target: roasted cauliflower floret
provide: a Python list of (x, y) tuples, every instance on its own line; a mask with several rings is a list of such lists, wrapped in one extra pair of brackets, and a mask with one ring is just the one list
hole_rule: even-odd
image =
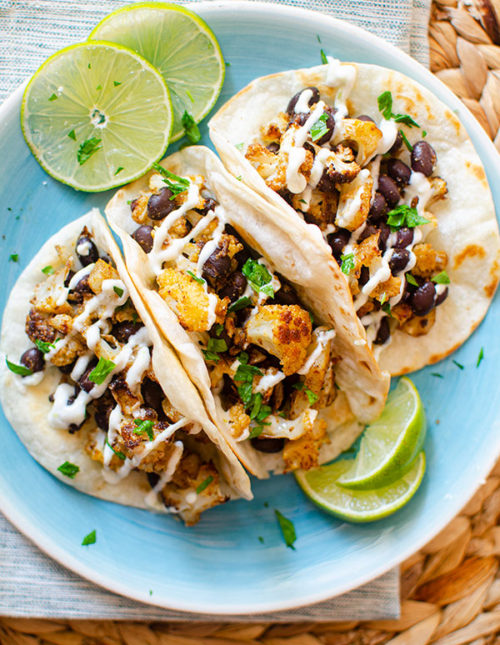
[(355, 269), (353, 273), (356, 278), (359, 278), (362, 266), (370, 267), (382, 254), (378, 246), (378, 242), (380, 233), (378, 232), (363, 240), (356, 248), (354, 260), (355, 264)]
[(267, 305), (259, 307), (256, 314), (250, 318), (246, 326), (246, 332), (248, 341), (262, 347), (280, 360), (285, 375), (293, 374), (301, 368), (305, 361), (308, 347), (311, 341), (312, 327), (311, 320), (308, 312), (297, 305)]
[(393, 318), (395, 318), (400, 326), (402, 325), (413, 316), (413, 311), (410, 305), (403, 303), (399, 303), (391, 308), (391, 314)]
[(430, 313), (425, 316), (414, 316), (411, 318), (401, 326), (401, 330), (410, 335), (416, 337), (424, 335), (428, 333), (434, 324), (436, 315), (436, 311), (434, 308)]
[(370, 121), (362, 121), (358, 119), (343, 119), (341, 127), (341, 132), (336, 137), (336, 139), (340, 138), (345, 141), (354, 142), (358, 148), (357, 157), (357, 162), (362, 166), (370, 159), (372, 158), (382, 137), (382, 133), (376, 125)]
[(278, 156), (259, 143), (249, 145), (245, 155), (246, 158), (250, 161), (262, 178), (267, 179), (276, 172), (279, 160)]
[(149, 194), (142, 193), (135, 199), (131, 203), (132, 218), (140, 225), (147, 223), (148, 219), (148, 214), (147, 207), (149, 198)]
[(289, 118), (286, 114), (281, 112), (268, 125), (261, 127), (261, 135), (263, 142), (268, 143), (279, 142), (282, 136), (285, 132), (288, 126)]
[(375, 298), (381, 302), (385, 302), (389, 299), (399, 294), (401, 286), (401, 278), (395, 277), (391, 275), (389, 279), (383, 282), (378, 284), (370, 293), (370, 298)]
[(412, 271), (413, 274), (421, 277), (428, 278), (435, 274), (444, 270), (449, 260), (445, 251), (436, 251), (429, 243), (424, 243), (422, 244), (416, 244), (413, 248), (413, 252), (416, 257), (416, 263)]
[(37, 311), (52, 314), (72, 314), (72, 307), (66, 300), (67, 290), (64, 283), (69, 271), (69, 264), (58, 270), (36, 286), (34, 290), (34, 296), (31, 301)]
[(313, 220), (313, 223), (317, 224), (321, 229), (325, 229), (328, 225), (334, 222), (338, 203), (338, 193), (325, 193), (318, 190), (313, 190), (308, 205), (300, 194), (293, 195), (293, 207), (308, 214), (308, 221)]
[[(187, 274), (172, 268), (166, 268), (157, 277), (159, 288), (159, 294), (176, 313), (182, 326), (189, 331), (207, 331), (209, 327), (208, 311), (209, 305), (209, 298), (202, 285)], [(213, 297), (217, 299), (218, 304), (222, 302), (214, 293)], [(222, 323), (224, 311), (221, 318), (217, 321)]]
[(229, 408), (229, 416), (228, 423), (230, 430), (232, 436), (237, 439), (243, 435), (248, 429), (250, 425), (250, 417), (246, 414), (245, 409), (242, 403), (237, 403)]
[(87, 351), (87, 345), (80, 333), (69, 337), (62, 347), (51, 357), (50, 362), (54, 365), (58, 367), (69, 365), (75, 361), (82, 354)]
[(356, 177), (362, 168), (356, 163), (354, 153), (350, 147), (339, 144), (327, 157), (326, 166), (327, 174), (334, 184), (342, 184), (352, 182)]
[(88, 277), (88, 283), (91, 290), (97, 295), (102, 292), (102, 284), (104, 281), (109, 279), (116, 280), (120, 279), (117, 270), (108, 263), (100, 259), (98, 259), (91, 271)]
[(360, 227), (366, 220), (369, 214), (373, 185), (373, 179), (368, 169), (363, 169), (351, 183), (342, 184), (340, 188), (340, 197), (335, 224), (340, 227), (353, 231)]
[[(138, 427), (133, 420), (127, 421), (120, 428), (112, 445), (115, 451), (121, 453), (127, 458), (132, 459), (138, 455), (142, 455), (146, 446), (150, 441), (149, 435), (145, 432), (137, 433)], [(160, 442), (142, 458), (136, 467), (140, 470), (147, 472), (153, 472), (160, 473), (166, 469), (174, 448), (172, 443), (164, 442)], [(168, 428), (168, 424), (163, 422), (155, 422), (153, 426), (150, 430), (154, 439), (163, 431)]]
[(299, 439), (287, 441), (283, 450), (283, 458), (285, 465), (285, 472), (288, 472), (299, 469), (306, 470), (319, 466), (319, 452), (322, 444), (327, 440), (326, 429), (326, 422), (323, 420), (308, 423), (308, 429)]

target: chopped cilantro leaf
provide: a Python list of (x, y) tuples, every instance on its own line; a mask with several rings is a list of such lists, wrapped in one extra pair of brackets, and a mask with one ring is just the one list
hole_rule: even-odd
[(67, 461), (66, 461), (58, 467), (57, 470), (69, 478), (73, 479), (80, 470), (79, 466)]
[(9, 257), (9, 261), (16, 262), (18, 262), (19, 258), (19, 256), (16, 252), (15, 254), (11, 254)]
[(149, 595), (152, 596), (153, 594), (153, 590), (150, 589), (149, 591)]
[(222, 324), (218, 323), (219, 324), (216, 324), (214, 329), (215, 331), (216, 336), (219, 337), (222, 333), (224, 329), (224, 327)]
[(124, 168), (120, 166), (121, 167), (118, 167), (114, 174), (114, 176), (118, 175), (120, 172), (124, 170)]
[(341, 266), (341, 270), (345, 275), (349, 275), (352, 270), (353, 270), (354, 266), (354, 255), (355, 254), (351, 253), (350, 254), (342, 255), (341, 258), (342, 262)]
[(76, 134), (74, 129), (70, 131), (67, 136), (75, 141), (76, 141)]
[(122, 297), (125, 290), (117, 286), (113, 286), (113, 291), (119, 296), (117, 297)]
[(116, 450), (109, 442), (107, 436), (105, 442), (105, 443), (112, 451), (118, 458), (124, 461), (126, 458), (126, 456), (121, 452)]
[(328, 61), (327, 56), (324, 50), (321, 48), (320, 50), (321, 60), (323, 64), (328, 64)]
[(311, 390), (307, 388), (305, 388), (305, 392), (307, 396), (310, 405), (312, 405), (318, 401), (319, 397), (319, 396)]
[(302, 390), (304, 387), (304, 383), (302, 382), (296, 382), (292, 387), (297, 390)]
[(316, 36), (319, 43), (321, 43), (321, 40), (319, 35), (317, 34)]
[(40, 270), (40, 271), (46, 275), (52, 275), (54, 272), (54, 270), (52, 266), (50, 265), (48, 265)]
[(77, 158), (79, 165), (83, 165), (95, 153), (103, 147), (99, 145), (102, 140), (96, 137), (92, 137), (81, 144), (77, 153)]
[(81, 545), (91, 545), (96, 543), (96, 530), (94, 530), (91, 532), (83, 538)]
[(464, 370), (464, 365), (455, 360), (451, 361), (461, 370)]
[(201, 138), (201, 134), (197, 124), (191, 115), (185, 110), (182, 119), (182, 123), (184, 130), (186, 136), (191, 144), (195, 144), (199, 142)]
[(405, 276), (408, 283), (414, 286), (417, 286), (418, 288), (418, 283), (414, 277), (411, 273), (406, 273)]
[(210, 484), (214, 479), (212, 475), (209, 475), (205, 480), (198, 485), (196, 489), (196, 493), (199, 494), (205, 490)]
[(188, 270), (187, 273), (191, 277), (197, 282), (200, 284), (204, 284), (206, 281), (202, 278), (199, 277), (195, 275), (192, 271)]
[(117, 365), (113, 361), (100, 357), (98, 363), (88, 376), (88, 380), (100, 386)]
[(387, 294), (388, 293), (384, 292), (381, 297), (380, 302), (379, 300), (381, 307), (385, 302), (386, 304), (387, 298)]
[(298, 200), (302, 203), (307, 204), (307, 201), (303, 199)]
[(387, 315), (392, 317), (391, 306), (389, 302), (386, 302), (386, 303), (382, 305), (382, 311), (387, 314)]
[(387, 120), (393, 119), (396, 123), (402, 123), (410, 127), (420, 127), (419, 125), (410, 115), (398, 114), (392, 112), (393, 99), (390, 91), (386, 91), (378, 96), (378, 107), (384, 118)]
[(264, 542), (264, 538), (262, 536), (258, 536), (258, 539), (261, 544), (265, 543)]
[(484, 350), (482, 346), (481, 348), (478, 357), (476, 365), (476, 367), (479, 367), (480, 364), (484, 358)]
[(229, 312), (235, 312), (245, 308), (246, 307), (251, 304), (251, 301), (249, 297), (244, 296), (242, 297), (241, 297), (229, 306), (228, 311)]
[(281, 532), (283, 536), (286, 546), (295, 550), (294, 544), (297, 538), (294, 526), (294, 524), (279, 511), (275, 508), (275, 514), (279, 524)]
[(415, 208), (403, 204), (398, 206), (397, 206), (388, 213), (387, 218), (387, 224), (393, 228), (398, 229), (404, 227), (412, 228), (424, 224), (429, 223), (429, 220), (421, 216)]
[(244, 147), (244, 143), (242, 141), (241, 143), (235, 144), (235, 146), (238, 150), (242, 151)]
[(48, 354), (51, 349), (55, 349), (55, 343), (53, 343), (42, 341), (38, 339), (35, 339), (35, 344), (38, 349), (44, 354)]
[(57, 99), (58, 97), (54, 92), (49, 98), (48, 100), (51, 101), (53, 101)]
[(442, 379), (444, 378), (442, 374), (435, 372), (431, 373), (432, 376), (438, 378)]
[(220, 358), (218, 354), (227, 351), (228, 348), (225, 340), (218, 338), (209, 338), (206, 349), (202, 351), (206, 358), (213, 361), (218, 362), (219, 358)]
[(242, 273), (247, 279), (251, 286), (255, 291), (263, 293), (269, 297), (274, 298), (274, 291), (272, 285), (272, 276), (264, 265), (250, 258), (248, 258), (242, 268)]
[(422, 136), (424, 139), (427, 135), (427, 132), (428, 131), (424, 130), (422, 132)]
[(266, 509), (267, 508), (269, 507), (269, 503), (268, 502), (264, 502), (263, 505)]
[(163, 180), (172, 193), (170, 200), (172, 200), (180, 193), (184, 192), (189, 188), (190, 182), (188, 179), (178, 176), (164, 168), (158, 163), (154, 163), (153, 168), (163, 176)]
[(412, 145), (409, 141), (404, 132), (400, 128), (399, 132), (405, 145), (409, 152), (410, 152), (413, 150), (413, 146)]
[(6, 364), (9, 370), (18, 375), (23, 376), (28, 376), (32, 374), (32, 370), (28, 368), (23, 365), (18, 365), (11, 362), (7, 359), (6, 360)]
[(210, 361), (218, 362), (220, 359), (219, 355), (217, 353), (206, 350), (202, 350), (202, 352), (206, 359)]
[(240, 175), (235, 178), (239, 181), (242, 181), (242, 176)]
[(121, 84), (121, 82), (115, 81), (113, 81), (114, 87), (120, 86)]
[(152, 420), (135, 419), (133, 423), (137, 426), (133, 433), (140, 435), (146, 433), (150, 441), (153, 441), (154, 437), (153, 429), (154, 423)]
[(248, 438), (251, 439), (257, 438), (263, 433), (264, 429), (265, 428), (261, 425), (255, 425), (251, 430)]
[(450, 279), (446, 271), (444, 270), (431, 278), (431, 281), (437, 284), (450, 284)]
[(313, 143), (328, 133), (328, 128), (327, 124), (328, 114), (324, 112), (319, 118), (311, 127), (310, 132)]
[(231, 66), (231, 63), (228, 61), (226, 61), (225, 64), (227, 67)]
[(96, 90), (102, 90), (102, 84), (101, 86), (100, 84), (96, 86)]

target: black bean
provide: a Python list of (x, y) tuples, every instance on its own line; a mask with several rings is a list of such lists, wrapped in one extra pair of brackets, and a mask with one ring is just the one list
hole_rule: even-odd
[(75, 365), (76, 361), (74, 361), (66, 365), (60, 366), (58, 366), (58, 369), (64, 374), (70, 374), (72, 371)]
[(266, 146), (268, 150), (276, 154), (278, 153), (280, 149), (280, 145), (274, 141)]
[(152, 489), (156, 486), (160, 479), (160, 475), (154, 472), (148, 472), (147, 474), (146, 472), (148, 482), (150, 486)]
[(317, 185), (317, 190), (327, 193), (336, 193), (336, 188), (335, 181), (329, 176), (327, 169), (325, 168), (319, 181)]
[(295, 111), (295, 107), (302, 92), (306, 90), (312, 90), (312, 95), (308, 102), (308, 106), (310, 107), (316, 103), (320, 100), (320, 91), (315, 87), (311, 86), (305, 88), (294, 95), (290, 100), (286, 110), (287, 114), (292, 115)]
[(437, 159), (436, 154), (432, 146), (425, 141), (418, 141), (413, 147), (411, 155), (411, 166), (414, 171), (422, 173), (427, 177), (431, 176)]
[(326, 143), (331, 139), (335, 126), (335, 120), (332, 114), (325, 111), (324, 113), (327, 117), (325, 122), (326, 130), (325, 134), (314, 142), (318, 145), (322, 145)]
[(289, 283), (283, 282), (279, 290), (275, 293), (275, 297), (273, 302), (280, 304), (286, 305), (290, 305), (299, 304), (300, 302), (299, 298), (295, 290)]
[(401, 196), (397, 183), (390, 177), (387, 175), (383, 174), (379, 176), (378, 186), (378, 190), (384, 197), (387, 203), (390, 207), (394, 207), (399, 201)]
[(364, 115), (357, 116), (356, 119), (362, 121), (375, 123), (374, 119), (372, 117), (362, 114)]
[[(91, 239), (87, 236), (80, 236), (76, 243), (76, 253), (83, 267), (96, 262), (99, 258), (99, 254), (97, 248)], [(77, 248), (82, 247), (82, 252), (80, 253)]]
[(339, 261), (342, 254), (344, 248), (348, 242), (351, 234), (350, 230), (344, 229), (339, 229), (334, 233), (330, 234), (327, 239), (332, 251), (333, 256)]
[(115, 405), (115, 401), (108, 389), (105, 394), (100, 398), (98, 400), (96, 404), (96, 410), (94, 415), (95, 421), (97, 425), (100, 429), (104, 431), (108, 431), (109, 425), (109, 419), (111, 412)]
[(121, 343), (126, 343), (131, 336), (138, 332), (141, 327), (143, 327), (143, 324), (138, 322), (136, 323), (129, 321), (124, 321), (118, 323), (114, 325), (111, 332), (114, 337)]
[(227, 277), (231, 270), (231, 260), (229, 256), (222, 253), (220, 248), (216, 248), (203, 265), (202, 276), (211, 286), (215, 286), (215, 282), (223, 280)]
[(236, 300), (241, 297), (246, 288), (247, 280), (244, 275), (240, 271), (236, 271), (229, 276), (225, 283), (223, 287), (217, 294), (222, 298), (229, 297), (232, 303)]
[(251, 439), (251, 443), (253, 447), (257, 450), (261, 452), (268, 453), (278, 453), (283, 449), (285, 440), (282, 438), (257, 438), (259, 437)]
[(92, 293), (92, 291), (89, 285), (89, 274), (88, 274), (81, 278), (75, 286), (73, 290), (75, 292), (78, 294), (82, 295), (86, 293)]
[(447, 297), (449, 291), (447, 286), (440, 295), (437, 295), (435, 303), (435, 306), (442, 304)]
[(223, 387), (220, 394), (222, 406), (225, 411), (234, 405), (241, 401), (235, 384), (227, 374), (223, 374)]
[(390, 269), (392, 274), (395, 275), (401, 272), (407, 265), (409, 260), (410, 254), (407, 249), (395, 248), (389, 262)]
[(364, 286), (368, 281), (370, 277), (370, 275), (369, 268), (366, 266), (362, 266), (360, 273), (360, 276), (358, 280), (359, 285)]
[(314, 146), (310, 143), (307, 141), (306, 141), (303, 146), (304, 149), (309, 151), (313, 155), (313, 159), (316, 155), (316, 152)]
[[(210, 198), (206, 198), (203, 207), (200, 209), (195, 209), (196, 211), (202, 215), (207, 215), (208, 212), (214, 210), (217, 204), (217, 203), (214, 199)], [(278, 145), (278, 149), (279, 151), (279, 147)]]
[(147, 211), (150, 218), (154, 220), (160, 220), (166, 217), (172, 211), (177, 208), (175, 200), (171, 199), (173, 195), (172, 191), (169, 188), (165, 187), (159, 193), (151, 195), (148, 201)]
[(388, 238), (390, 234), (390, 227), (384, 223), (380, 223), (379, 228), (380, 234), (378, 244), (379, 249), (383, 252), (386, 250), (386, 246)]
[(153, 227), (147, 225), (143, 225), (138, 228), (135, 231), (132, 235), (132, 237), (141, 247), (145, 253), (149, 253), (153, 247), (153, 239), (152, 235)]
[(376, 338), (375, 337), (374, 344), (383, 345), (388, 339), (390, 335), (390, 328), (389, 324), (388, 317), (384, 317), (381, 321), (379, 327)]
[(379, 229), (375, 225), (371, 224), (367, 224), (360, 235), (358, 239), (359, 243), (360, 242), (377, 233)]
[(276, 192), (289, 204), (292, 205), (294, 194), (289, 191), (288, 189), (284, 188)]
[(146, 377), (141, 386), (141, 393), (143, 398), (146, 405), (152, 408), (158, 412), (162, 410), (162, 402), (165, 396), (161, 387), (158, 383)]
[(64, 282), (64, 286), (69, 288), (69, 284), (71, 280), (75, 274), (74, 271), (70, 270), (69, 270), (68, 274)]
[(412, 229), (406, 227), (402, 227), (397, 233), (397, 238), (395, 246), (399, 248), (404, 248), (411, 244), (413, 240), (413, 233)]
[(80, 378), (78, 382), (81, 388), (87, 393), (91, 391), (95, 384), (94, 382), (89, 380), (89, 375), (94, 368), (97, 364), (97, 360), (93, 359), (89, 364), (83, 374)]
[(423, 285), (419, 286), (413, 294), (411, 300), (411, 305), (414, 313), (419, 316), (425, 316), (431, 311), (434, 306), (435, 296), (436, 295), (434, 282), (426, 281)]
[(392, 158), (388, 160), (387, 165), (387, 171), (390, 177), (391, 177), (396, 181), (398, 185), (403, 187), (409, 184), (411, 176), (411, 171), (410, 167), (400, 160)]
[(395, 141), (393, 145), (389, 150), (389, 154), (396, 154), (401, 148), (403, 143), (403, 139), (401, 133), (398, 131)]
[(33, 347), (25, 351), (21, 356), (20, 363), (29, 369), (33, 372), (38, 372), (43, 370), (45, 361), (43, 352), (37, 348)]
[(386, 215), (388, 211), (388, 206), (385, 198), (378, 190), (375, 194), (375, 196), (370, 208), (369, 217), (371, 221), (376, 222), (384, 221)]

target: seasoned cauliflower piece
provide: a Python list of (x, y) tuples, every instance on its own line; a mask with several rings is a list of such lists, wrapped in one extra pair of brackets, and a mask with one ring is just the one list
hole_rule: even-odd
[(266, 305), (258, 307), (256, 314), (251, 317), (246, 326), (247, 341), (258, 345), (280, 359), (285, 375), (293, 374), (301, 368), (305, 361), (308, 347), (311, 341), (312, 327), (311, 320), (308, 312), (297, 305)]
[(436, 251), (429, 243), (424, 243), (422, 244), (416, 244), (413, 248), (413, 252), (416, 257), (416, 263), (412, 271), (413, 274), (421, 277), (428, 278), (435, 274), (444, 270), (449, 260), (445, 251)]
[(27, 315), (25, 326), (25, 331), (30, 340), (34, 343), (38, 340), (51, 343), (56, 339), (56, 332), (50, 323), (50, 318), (32, 308)]
[(37, 285), (34, 290), (34, 295), (31, 301), (37, 311), (52, 314), (72, 314), (72, 307), (66, 300), (68, 289), (63, 285), (69, 271), (69, 264), (56, 271), (45, 280)]
[[(207, 331), (209, 327), (208, 311), (209, 305), (209, 298), (202, 285), (190, 276), (173, 268), (165, 268), (157, 277), (159, 288), (159, 294), (176, 313), (182, 326), (189, 331)], [(213, 297), (220, 303), (220, 300), (214, 293)]]
[(368, 160), (372, 158), (382, 137), (382, 133), (374, 123), (370, 121), (362, 121), (358, 119), (343, 119), (340, 130), (334, 139), (343, 141), (354, 142), (358, 149), (356, 161), (362, 167)]
[(299, 439), (287, 441), (283, 450), (283, 459), (285, 463), (285, 472), (289, 472), (297, 469), (308, 470), (318, 466), (319, 452), (322, 444), (327, 440), (326, 429), (326, 423), (323, 419), (306, 424), (307, 430)]
[(87, 351), (87, 346), (86, 342), (80, 334), (76, 334), (69, 337), (58, 351), (50, 358), (50, 362), (54, 365), (58, 367), (69, 365), (75, 361), (78, 357)]
[(115, 377), (111, 382), (109, 388), (114, 398), (124, 413), (132, 415), (140, 406), (141, 402), (139, 398), (133, 394), (125, 380), (125, 376), (122, 372), (119, 377)]
[(389, 279), (383, 282), (378, 284), (370, 293), (370, 298), (375, 298), (381, 302), (385, 302), (389, 299), (399, 294), (401, 286), (401, 278), (395, 277), (391, 275)]
[(270, 122), (267, 126), (261, 126), (261, 134), (262, 140), (266, 143), (279, 142), (282, 136), (285, 132), (288, 126), (289, 118), (286, 114), (281, 112), (277, 115), (275, 119)]
[(356, 248), (354, 260), (355, 264), (355, 269), (353, 273), (355, 277), (359, 278), (362, 266), (370, 267), (382, 254), (378, 246), (379, 232), (378, 232), (364, 239)]
[(250, 417), (246, 414), (245, 409), (242, 403), (237, 403), (229, 408), (228, 412), (229, 414), (228, 424), (232, 436), (237, 440), (247, 431), (250, 425)]
[(404, 303), (400, 303), (391, 308), (391, 313), (392, 317), (396, 319), (399, 325), (402, 325), (413, 316), (413, 311), (410, 305)]
[(401, 326), (401, 330), (411, 336), (416, 337), (424, 335), (428, 333), (434, 324), (436, 315), (436, 311), (434, 308), (430, 313), (425, 316), (415, 316), (411, 318)]
[(73, 324), (73, 319), (70, 315), (66, 314), (59, 314), (52, 317), (48, 320), (48, 324), (58, 331), (64, 335), (66, 335), (71, 332)]
[(366, 220), (369, 214), (373, 185), (373, 179), (368, 169), (362, 169), (353, 181), (349, 183), (340, 185), (340, 197), (335, 224), (340, 227), (353, 231), (359, 228)]
[(91, 290), (97, 295), (102, 292), (102, 283), (106, 280), (110, 279), (115, 280), (119, 280), (120, 278), (117, 270), (108, 263), (100, 259), (98, 259), (91, 271), (88, 277), (88, 283)]
[(338, 193), (324, 193), (318, 190), (313, 190), (308, 204), (304, 202), (302, 193), (293, 195), (293, 206), (296, 210), (305, 211), (308, 215), (308, 221), (312, 220), (323, 230), (330, 224), (334, 222), (338, 203)]
[(325, 165), (327, 173), (332, 182), (336, 184), (342, 184), (352, 182), (360, 172), (361, 167), (356, 163), (354, 153), (350, 147), (339, 144), (335, 148), (327, 157)]
[(147, 208), (148, 204), (149, 196), (148, 194), (142, 193), (135, 199), (131, 203), (132, 219), (141, 225), (142, 225), (148, 222), (148, 212)]
[(246, 158), (250, 161), (262, 178), (267, 179), (276, 172), (278, 165), (278, 156), (259, 143), (249, 145), (245, 155)]
[(430, 177), (429, 180), (431, 184), (432, 190), (432, 195), (426, 205), (430, 205), (444, 198), (447, 194), (448, 190), (446, 181), (439, 177)]

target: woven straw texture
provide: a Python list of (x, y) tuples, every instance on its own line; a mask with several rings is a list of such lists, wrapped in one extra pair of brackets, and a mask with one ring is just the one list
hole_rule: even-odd
[[(0, 618), (0, 644), (5, 645), (374, 645), (428, 645), (500, 645), (500, 572), (498, 564), (500, 553), (500, 461), (488, 479), (461, 513), (438, 536), (401, 566), (402, 611), (400, 619), (362, 623), (237, 624), (207, 623), (139, 623), (104, 621), (58, 621)], [(469, 106), (500, 151), (500, 0), (434, 0), (430, 29), (431, 69)]]

